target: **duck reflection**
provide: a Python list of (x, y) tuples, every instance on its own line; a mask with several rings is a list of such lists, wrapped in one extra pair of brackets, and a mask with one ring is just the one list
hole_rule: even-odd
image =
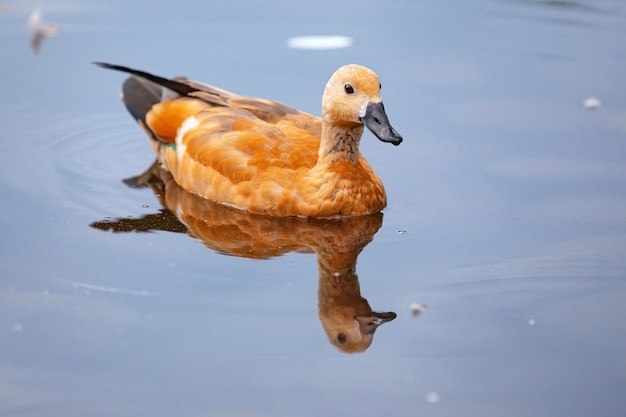
[(341, 351), (348, 353), (363, 352), (371, 345), (375, 331), (380, 325), (395, 319), (396, 314), (392, 312), (374, 312), (365, 298), (361, 296), (356, 266), (358, 255), (372, 239), (382, 224), (382, 213), (365, 216), (323, 219), (289, 217), (279, 218), (253, 214), (221, 205), (187, 192), (176, 184), (169, 173), (162, 169), (156, 161), (143, 175), (123, 181), (128, 185), (135, 187), (150, 187), (158, 197), (163, 208), (159, 213), (137, 218), (108, 219), (90, 224), (94, 228), (119, 232), (162, 230), (189, 234), (203, 242), (208, 248), (223, 254), (256, 259), (266, 259), (290, 252), (313, 253), (317, 255), (319, 277), (318, 292), (318, 311), (320, 320), (330, 342)]

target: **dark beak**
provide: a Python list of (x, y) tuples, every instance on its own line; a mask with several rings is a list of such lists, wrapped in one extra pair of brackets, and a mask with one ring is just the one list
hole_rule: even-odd
[(393, 312), (389, 312), (379, 313), (374, 312), (369, 316), (356, 316), (357, 321), (358, 320), (361, 332), (367, 334), (373, 334), (378, 327), (383, 324), (387, 322), (391, 321), (395, 319), (397, 315)]
[(389, 142), (397, 146), (401, 143), (403, 139), (399, 133), (390, 125), (382, 102), (376, 103), (369, 103), (367, 107), (365, 116), (360, 119), (366, 127), (380, 140), (384, 142)]

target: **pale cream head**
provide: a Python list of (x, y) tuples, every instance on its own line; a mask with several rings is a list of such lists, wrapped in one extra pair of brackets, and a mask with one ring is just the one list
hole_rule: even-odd
[[(355, 64), (351, 64), (339, 68), (332, 76), (326, 86), (322, 102), (322, 120), (325, 125), (341, 129), (366, 126), (376, 137), (382, 141), (398, 145), (402, 142), (402, 137), (390, 124), (383, 105), (380, 92), (381, 86), (378, 76), (371, 69)], [(360, 138), (362, 130), (357, 135), (357, 143)]]
[(336, 124), (361, 124), (361, 118), (365, 116), (368, 103), (377, 103), (381, 101), (380, 88), (380, 82), (378, 76), (371, 70), (365, 67), (354, 64), (350, 64), (340, 68), (332, 75), (325, 88), (322, 105), (322, 116), (323, 120)]

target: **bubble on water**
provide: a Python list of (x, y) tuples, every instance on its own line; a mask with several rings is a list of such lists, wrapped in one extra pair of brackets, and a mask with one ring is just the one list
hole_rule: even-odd
[(602, 104), (600, 100), (595, 97), (590, 97), (586, 99), (585, 99), (582, 103), (583, 108), (592, 110), (593, 109), (599, 108)]
[(352, 38), (347, 36), (333, 35), (328, 36), (301, 36), (289, 38), (287, 41), (287, 47), (294, 49), (317, 50), (339, 49), (352, 46), (353, 42)]
[(528, 325), (530, 326), (534, 326), (536, 324), (536, 320), (532, 318), (528, 320)]
[(440, 399), (440, 397), (438, 393), (434, 392), (430, 392), (426, 394), (425, 398), (427, 402), (432, 403), (438, 403)]

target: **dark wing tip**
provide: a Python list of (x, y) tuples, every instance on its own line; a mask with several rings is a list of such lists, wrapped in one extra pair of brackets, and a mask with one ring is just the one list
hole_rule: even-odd
[(114, 69), (115, 65), (103, 62), (94, 61), (92, 63), (98, 66), (105, 68)]
[(94, 62), (94, 64), (103, 68), (115, 70), (128, 73), (145, 79), (167, 88), (183, 96), (186, 96), (194, 92), (198, 91), (198, 89), (178, 81), (157, 76), (149, 73), (124, 66), (101, 62)]

